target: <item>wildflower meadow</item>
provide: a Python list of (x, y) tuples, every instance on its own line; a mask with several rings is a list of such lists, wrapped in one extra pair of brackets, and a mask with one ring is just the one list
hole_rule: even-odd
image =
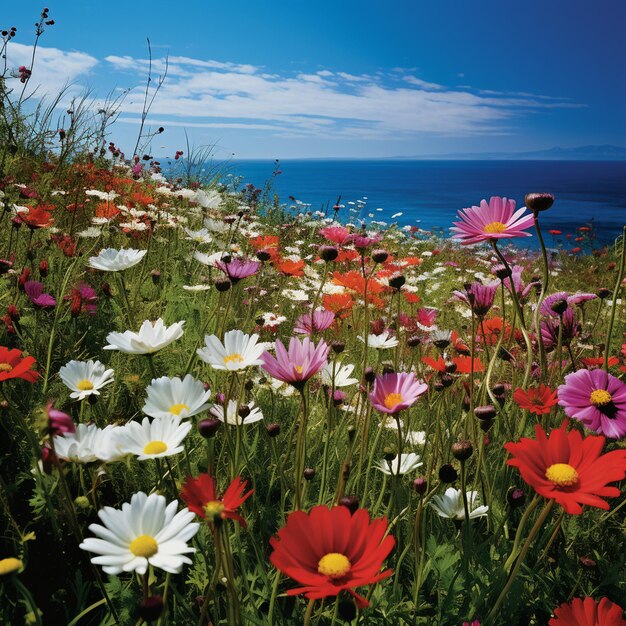
[[(626, 560), (626, 390), (625, 237), (606, 247), (595, 247), (588, 231), (589, 254), (547, 247), (543, 219), (560, 198), (530, 189), (523, 207), (504, 197), (469, 197), (443, 238), (416, 228), (355, 222), (341, 203), (320, 212), (289, 207), (268, 188), (193, 177), (182, 149), (165, 164), (131, 155), (109, 142), (100, 114), (77, 102), (62, 129), (41, 108), (33, 112), (19, 96), (34, 67), (0, 77), (0, 530), (0, 620), (1, 624), (262, 626), (279, 625), (625, 626)], [(10, 46), (14, 31), (3, 31), (1, 46)], [(51, 27), (44, 11), (40, 30)]]

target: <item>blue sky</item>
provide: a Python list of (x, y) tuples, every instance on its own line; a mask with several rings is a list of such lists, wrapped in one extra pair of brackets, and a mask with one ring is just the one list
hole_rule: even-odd
[[(608, 143), (626, 146), (625, 115), (626, 4), (620, 0), (528, 0), (524, 3), (489, 0), (351, 0), (283, 1), (191, 0), (142, 2), (51, 0), (48, 6), (56, 24), (43, 35), (31, 86), (40, 85), (38, 93), (54, 92), (70, 79), (72, 94), (89, 87), (97, 98), (129, 88), (111, 137), (129, 152), (135, 144), (147, 68), (146, 36), (152, 41), (155, 77), (164, 70), (164, 57), (169, 56), (168, 77), (155, 101), (148, 122), (166, 129), (152, 144), (152, 154), (165, 155), (184, 148), (185, 129), (194, 145), (215, 144), (216, 156), (279, 158), (335, 156), (366, 157), (493, 151), (518, 151)], [(15, 25), (19, 32), (7, 55), (10, 68), (28, 61), (39, 4), (29, 0), (11, 5), (0, 17), (3, 28)]]

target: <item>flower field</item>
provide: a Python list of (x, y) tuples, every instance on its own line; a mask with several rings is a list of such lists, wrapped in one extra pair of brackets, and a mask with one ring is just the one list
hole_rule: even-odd
[[(412, 625), (461, 626), (625, 626), (626, 590), (626, 310), (624, 304), (626, 233), (610, 247), (596, 249), (590, 227), (571, 225), (577, 248), (545, 249), (541, 220), (557, 199), (547, 193), (529, 193), (521, 207), (505, 197), (469, 198), (444, 239), (415, 228), (357, 222), (340, 203), (325, 212), (281, 204), (270, 192), (237, 182), (200, 184), (184, 169), (183, 150), (176, 152), (167, 177), (151, 156), (128, 159), (105, 136), (109, 117), (90, 135), (88, 112), (77, 105), (66, 130), (39, 126), (41, 111), (25, 113), (20, 93), (6, 89), (7, 73), (0, 75), (0, 615), (0, 624), (264, 626)], [(37, 25), (37, 37), (53, 23), (45, 9)], [(26, 85), (33, 70), (23, 66), (14, 78)], [(16, 32), (2, 31), (3, 51)], [(534, 252), (524, 248), (531, 236), (538, 242)]]

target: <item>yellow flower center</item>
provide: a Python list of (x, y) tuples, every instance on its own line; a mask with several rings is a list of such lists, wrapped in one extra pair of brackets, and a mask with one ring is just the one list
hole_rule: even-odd
[(22, 561), (16, 558), (12, 557), (8, 557), (0, 560), (0, 576), (9, 574), (19, 570), (23, 567)]
[(13, 368), (10, 364), (6, 363), (0, 363), (0, 372), (11, 372)]
[(297, 373), (301, 374), (303, 370), (303, 366), (298, 365), (294, 365), (294, 367), (297, 372)]
[(233, 362), (237, 363), (241, 363), (244, 360), (241, 354), (236, 353), (225, 356), (223, 359), (224, 364), (227, 364)]
[(494, 221), (486, 225), (483, 229), (485, 233), (500, 233), (505, 232), (507, 227), (504, 223), (498, 221)]
[(165, 442), (158, 440), (149, 442), (144, 448), (143, 451), (144, 454), (154, 455), (155, 454), (159, 454), (167, 450), (167, 445)]
[(169, 412), (174, 414), (176, 415), (180, 415), (183, 410), (189, 410), (189, 406), (185, 404), (181, 403), (170, 406), (169, 411)]
[(221, 514), (224, 509), (224, 504), (220, 501), (215, 500), (207, 502), (203, 507), (207, 518), (212, 521), (221, 516)]
[(389, 409), (393, 409), (395, 407), (403, 401), (402, 395), (398, 393), (391, 393), (386, 396), (383, 402), (384, 406)]
[(612, 398), (611, 394), (607, 391), (603, 389), (595, 389), (590, 395), (590, 402), (596, 407), (600, 406), (605, 406), (611, 402)]
[(92, 390), (94, 387), (93, 383), (89, 380), (85, 379), (80, 381), (79, 381), (76, 386), (78, 390), (83, 391)]
[(351, 570), (351, 564), (347, 557), (340, 553), (328, 553), (321, 558), (318, 563), (318, 572), (321, 574), (333, 579), (342, 578)]
[(568, 464), (562, 463), (558, 463), (552, 465), (547, 468), (545, 474), (546, 478), (557, 486), (562, 487), (567, 487), (575, 485), (578, 481), (578, 473), (575, 468)]
[(133, 540), (130, 545), (129, 548), (132, 554), (137, 557), (142, 557), (149, 558), (155, 555), (158, 551), (158, 544), (152, 536), (148, 535), (141, 535)]

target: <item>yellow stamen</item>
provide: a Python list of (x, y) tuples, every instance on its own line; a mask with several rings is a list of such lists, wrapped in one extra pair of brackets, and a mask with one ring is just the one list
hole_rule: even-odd
[(297, 373), (301, 374), (303, 370), (303, 366), (298, 365), (294, 365), (294, 367), (297, 372)]
[(611, 402), (612, 398), (611, 394), (607, 391), (603, 389), (595, 389), (590, 395), (590, 401), (594, 406), (599, 407), (605, 406)]
[(131, 553), (135, 556), (149, 558), (155, 555), (158, 551), (158, 544), (152, 536), (146, 535), (141, 535), (132, 541), (129, 547)]
[(158, 440), (147, 443), (142, 452), (149, 455), (159, 454), (167, 450), (167, 445), (165, 442)]
[(217, 518), (221, 517), (221, 514), (224, 509), (224, 504), (220, 501), (209, 501), (203, 507), (206, 514), (207, 519), (212, 522)]
[(403, 401), (402, 395), (398, 393), (391, 393), (386, 396), (383, 402), (384, 406), (389, 409), (393, 409), (395, 407)]
[(13, 368), (10, 364), (6, 363), (0, 363), (0, 372), (11, 372)]
[(241, 363), (244, 360), (241, 354), (235, 353), (234, 354), (228, 355), (223, 358), (224, 365), (233, 362), (237, 363)]
[(86, 379), (83, 380), (79, 381), (76, 386), (78, 390), (83, 391), (91, 390), (95, 388), (93, 384), (90, 380)]
[(169, 408), (169, 412), (172, 413), (176, 415), (180, 415), (183, 410), (189, 410), (189, 406), (185, 404), (181, 403), (173, 405)]
[(558, 463), (552, 465), (547, 468), (545, 474), (546, 478), (557, 486), (562, 487), (567, 487), (575, 485), (578, 481), (578, 473), (575, 468), (568, 464), (562, 463)]
[(330, 578), (335, 579), (344, 577), (351, 570), (351, 564), (347, 557), (340, 553), (328, 553), (321, 558), (318, 563), (318, 571), (320, 574), (328, 576)]
[(494, 221), (486, 225), (482, 230), (486, 233), (500, 233), (505, 232), (507, 227), (504, 223), (498, 221)]

